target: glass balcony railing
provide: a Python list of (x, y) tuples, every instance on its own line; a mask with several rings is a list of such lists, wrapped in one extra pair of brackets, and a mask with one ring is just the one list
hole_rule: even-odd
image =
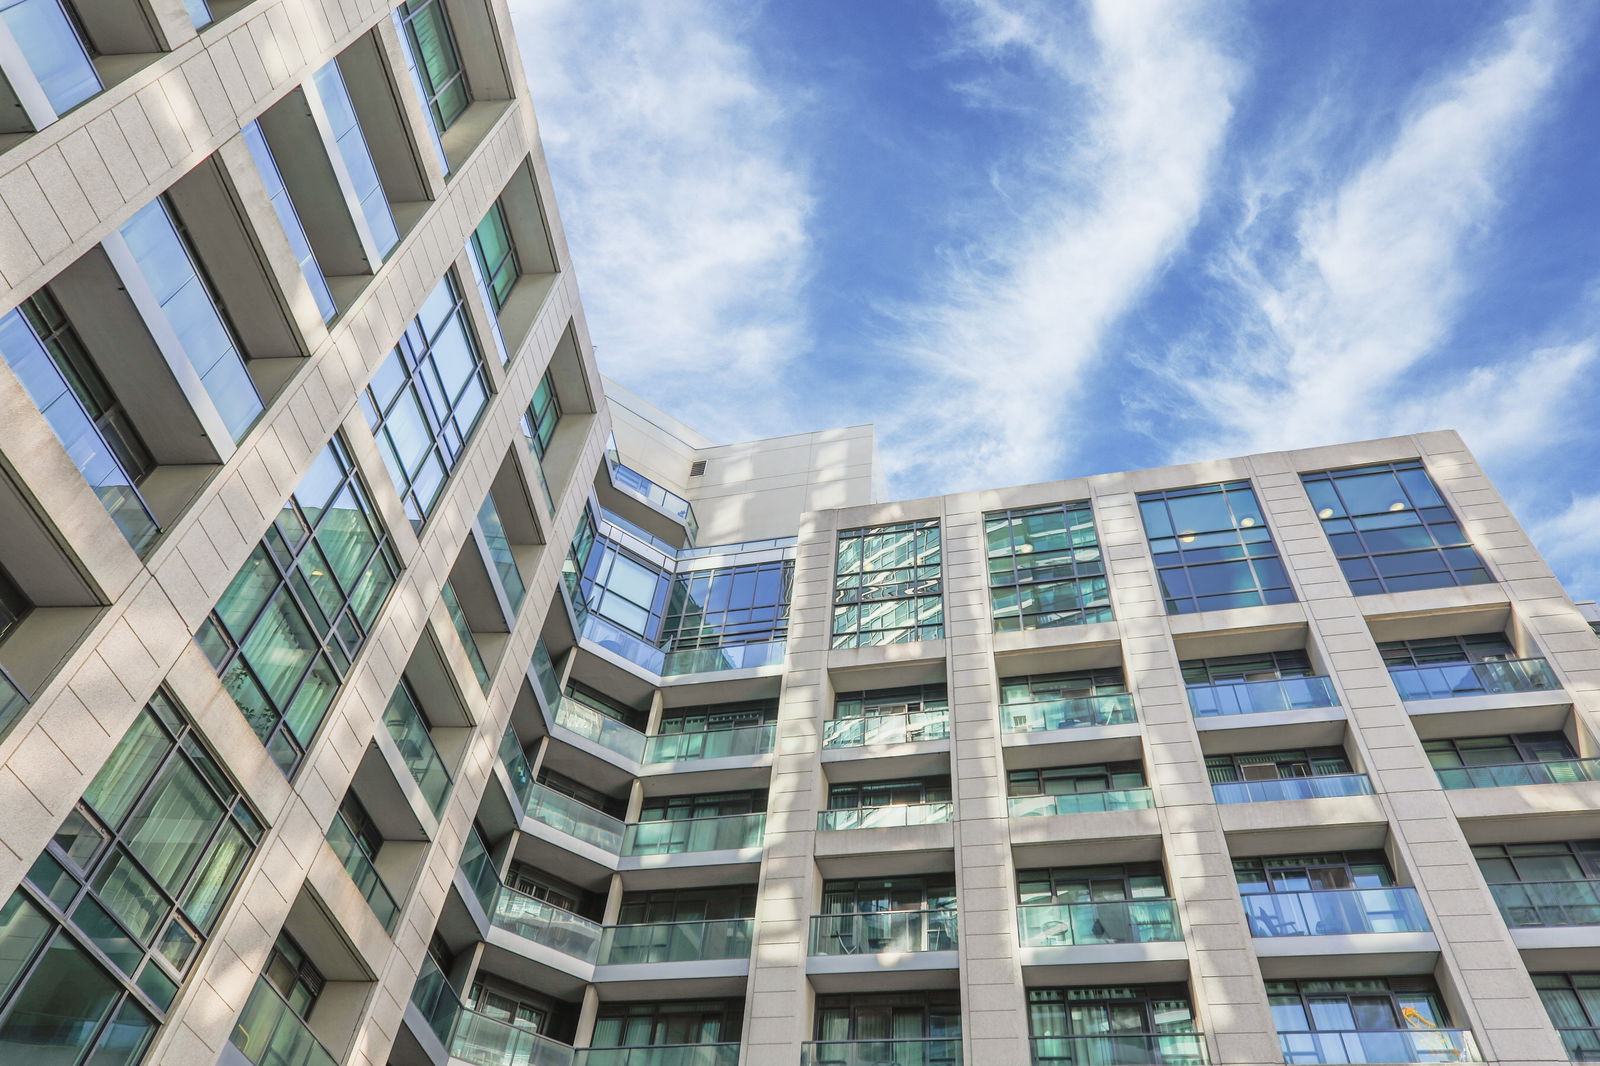
[(1600, 1062), (1600, 1027), (1569, 1027), (1557, 1029), (1570, 1062)]
[(613, 653), (651, 673), (659, 675), (664, 673), (666, 653), (648, 641), (619, 627), (597, 614), (581, 609), (581, 638)]
[(750, 954), (753, 922), (750, 918), (618, 925), (606, 927), (600, 943), (599, 960), (602, 964), (634, 964), (748, 958)]
[(575, 1056), (575, 1066), (738, 1066), (740, 1044), (736, 1043), (716, 1043), (617, 1047), (580, 1049)]
[(1559, 689), (1560, 684), (1544, 658), (1467, 662), (1390, 667), (1390, 676), (1403, 701), (1413, 701), (1463, 696), (1518, 693)]
[(1149, 808), (1154, 805), (1151, 790), (1146, 788), (1083, 793), (1008, 797), (1008, 809), (1010, 817), (1020, 817), (1100, 812)]
[(451, 583), (447, 581), (442, 587), (441, 595), (453, 626), (464, 648), (474, 673), (482, 690), (487, 694), (491, 681), (491, 676), (465, 612)]
[(719, 730), (710, 730), (656, 735), (647, 739), (643, 761), (647, 763), (663, 763), (767, 754), (772, 752), (776, 728), (770, 723)]
[(673, 650), (666, 653), (661, 672), (663, 676), (675, 676), (698, 673), (710, 673), (777, 665), (784, 662), (786, 654), (786, 639), (711, 647)]
[(688, 532), (691, 543), (698, 537), (698, 526), (691, 503), (677, 494), (673, 493), (622, 463), (613, 443), (607, 450), (606, 456), (610, 479), (614, 488), (647, 504), (658, 511), (682, 523)]
[(448, 1047), (458, 1019), (465, 1007), (431, 955), (426, 955), (410, 997), (412, 1004), (416, 1006), (442, 1044)]
[(482, 839), (474, 828), (469, 832), (463, 848), (460, 866), (461, 873), (471, 888), (485, 914), (492, 914), (501, 883), (492, 856), (485, 850)]
[(669, 854), (762, 847), (764, 839), (765, 813), (750, 813), (720, 816), (684, 819), (666, 819), (628, 823), (623, 842), (622, 854), (631, 856)]
[(958, 1066), (962, 1061), (962, 1042), (958, 1038), (827, 1041), (808, 1042), (803, 1045), (802, 1066), (882, 1066), (887, 1063), (896, 1066)]
[(534, 820), (575, 837), (614, 854), (620, 853), (626, 837), (625, 822), (536, 782), (530, 785), (525, 805), (526, 814)]
[(957, 950), (957, 912), (953, 909), (919, 909), (816, 915), (811, 918), (810, 955), (822, 956)]
[(938, 708), (887, 714), (837, 718), (824, 723), (823, 744), (824, 748), (840, 748), (895, 744), (949, 739), (949, 716), (947, 708)]
[(451, 1058), (477, 1066), (572, 1066), (576, 1054), (573, 1048), (520, 1026), (516, 1026), (469, 1010), (463, 1010), (459, 1017), (449, 1048)]
[(1018, 909), (1021, 944), (1030, 947), (1061, 947), (1105, 944), (1171, 942), (1182, 938), (1174, 901), (1167, 899), (1023, 904)]
[(642, 761), (646, 739), (642, 732), (606, 715), (598, 710), (569, 697), (564, 697), (557, 703), (554, 718), (555, 723), (634, 762)]
[(1364, 933), (1423, 932), (1431, 928), (1415, 888), (1407, 886), (1393, 887), (1245, 894), (1241, 898), (1254, 937), (1271, 937)]
[(1508, 926), (1522, 928), (1600, 925), (1600, 880), (1575, 880), (1490, 884), (1490, 890)]
[(953, 804), (946, 802), (898, 804), (819, 811), (817, 829), (821, 831), (924, 825), (951, 822), (953, 813)]
[(1557, 760), (1435, 768), (1441, 787), (1447, 790), (1545, 784), (1600, 780), (1600, 759), (1566, 759)]
[(338, 1060), (311, 1033), (304, 1022), (265, 978), (259, 978), (232, 1032), (231, 1043), (255, 1066), (337, 1066)]
[(1370, 782), (1365, 774), (1353, 773), (1349, 774), (1269, 779), (1231, 782), (1214, 782), (1212, 786), (1215, 800), (1219, 804), (1341, 797), (1373, 794)]
[(1246, 682), (1188, 686), (1187, 691), (1192, 713), (1197, 717), (1204, 717), (1339, 706), (1339, 702), (1330, 679), (1324, 676), (1309, 676)]
[(1197, 1032), (1166, 1032), (1162, 1033), (1127, 1033), (1065, 1036), (1033, 1037), (1031, 1041), (1033, 1066), (1202, 1066), (1207, 1060), (1204, 1036)]
[(398, 904), (341, 813), (336, 813), (326, 835), (327, 841), (387, 932), (392, 932), (398, 913)]
[(603, 930), (599, 924), (501, 884), (492, 910), (492, 921), (495, 926), (583, 961), (593, 963), (597, 958)]
[(541, 638), (537, 642), (530, 661), (530, 665), (541, 693), (545, 698), (546, 705), (553, 710), (561, 699), (561, 688), (556, 669), (544, 642)]
[(534, 776), (520, 742), (512, 727), (508, 725), (499, 748), (499, 754), (517, 795), (525, 806), (529, 801), (534, 780)]
[(1020, 703), (1004, 703), (999, 710), (1003, 733), (1023, 733), (1132, 723), (1136, 720), (1132, 695), (1127, 693), (1112, 693), (1100, 695)]
[(1432, 1063), (1468, 1062), (1482, 1061), (1470, 1030), (1428, 1028), (1397, 1030), (1357, 1030), (1278, 1033), (1286, 1063), (1295, 1066), (1303, 1064)]
[(442, 809), (451, 787), (451, 778), (425, 724), (402, 685), (385, 708), (384, 723), (407, 767), (433, 813), (437, 816)]

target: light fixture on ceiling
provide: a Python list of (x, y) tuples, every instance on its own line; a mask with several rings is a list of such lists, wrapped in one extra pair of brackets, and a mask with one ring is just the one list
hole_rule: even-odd
[(1335, 511), (1330, 507), (1325, 507), (1318, 511), (1318, 517), (1322, 519), (1328, 519), (1332, 517)]

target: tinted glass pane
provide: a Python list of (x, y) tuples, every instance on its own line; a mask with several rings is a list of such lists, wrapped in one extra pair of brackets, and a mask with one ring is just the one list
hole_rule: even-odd
[(62, 1061), (59, 1052), (69, 1052), (69, 1063), (91, 1040), (113, 1005), (119, 991), (117, 982), (64, 935), (58, 935), (46, 950), (45, 956), (16, 996), (0, 1029), (0, 1047), (27, 1047), (38, 1062)]

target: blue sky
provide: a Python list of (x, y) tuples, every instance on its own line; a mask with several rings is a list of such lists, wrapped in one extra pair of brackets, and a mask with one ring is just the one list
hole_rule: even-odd
[(1117, 0), (1079, 6), (1051, 0), (510, 0), (602, 371), (711, 435), (726, 440), (873, 421), (895, 496), (908, 497), (1439, 428), (1460, 429), (1576, 595), (1600, 594), (1600, 4), (1332, 0), (1221, 5)]

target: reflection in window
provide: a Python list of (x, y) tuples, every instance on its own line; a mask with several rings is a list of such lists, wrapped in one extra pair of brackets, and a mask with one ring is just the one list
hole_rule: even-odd
[(493, 307), (497, 312), (503, 307), (519, 274), (518, 261), (503, 208), (497, 200), (471, 236), (472, 247)]
[(997, 631), (1043, 628), (1111, 620), (1112, 614), (1104, 566), (1089, 503), (1081, 502), (991, 513), (984, 515), (994, 626)]
[(1301, 475), (1302, 480), (1354, 595), (1479, 584), (1493, 580), (1460, 525), (1418, 460)]
[(349, 179), (363, 223), (380, 259), (398, 243), (398, 233), (389, 203), (337, 60), (329, 61), (313, 75), (312, 86), (324, 109), (339, 160)]
[(452, 271), (442, 278), (364, 392), (360, 403), (379, 445), (380, 453), (415, 528), (420, 528), (437, 501), (446, 480), (463, 453), (466, 442), (486, 406), (489, 394), (482, 358), (468, 328), (462, 297)]
[[(1204, 1044), (1195, 1037), (1196, 1020), (1187, 987), (1181, 984), (1165, 985), (1029, 989), (1029, 1031), (1033, 1039), (1035, 1064), (1142, 1061), (1184, 1063), (1203, 1061)], [(1188, 1040), (1179, 1039), (1181, 1034), (1191, 1034)]]
[(55, 113), (61, 115), (99, 92), (102, 87), (85, 40), (70, 8), (60, 0), (0, 0), (0, 18), (5, 24)]
[(487, 554), (493, 565), (495, 575), (513, 617), (518, 612), (525, 596), (526, 588), (492, 492), (486, 496), (478, 514), (478, 525), (487, 549)]
[(1163, 591), (1167, 612), (1175, 614), (1292, 602), (1295, 596), (1253, 490), (1246, 480), (1215, 485), (1139, 494), (1139, 507)]
[(323, 719), (344, 675), (363, 645), (399, 571), (398, 560), (341, 438), (336, 435), (317, 457), (195, 638), (278, 767), (287, 775), (294, 770)]
[[(159, 691), (134, 723), (31, 868), (24, 883), (0, 909), (0, 1048), (26, 1048), (44, 1061), (82, 1062), (93, 1047), (91, 1062), (129, 1066), (139, 1062), (258, 844), (263, 828), (171, 700)], [(86, 950), (91, 946), (102, 954), (109, 967)]]
[(408, 62), (427, 114), (440, 161), (446, 173), (450, 169), (440, 138), (468, 108), (471, 96), (443, 0), (409, 0), (394, 11), (394, 17), (399, 27)]
[(304, 278), (310, 288), (324, 322), (330, 321), (337, 312), (323, 272), (319, 265), (265, 135), (256, 121), (241, 129), (241, 136), (248, 148)]
[[(669, 1000), (661, 1002), (602, 1003), (597, 1014), (589, 1047), (596, 1048), (647, 1047), (670, 1045), (717, 1044), (737, 1044), (740, 1038), (743, 998), (720, 1000)], [(685, 1056), (682, 1061), (694, 1061)]]
[(224, 309), (202, 272), (184, 229), (163, 198), (159, 196), (123, 225), (120, 232), (182, 348), (234, 441), (241, 440), (264, 407), (246, 367), (243, 352)]
[(787, 632), (789, 600), (794, 566), (792, 559), (684, 572), (673, 575), (672, 590), (662, 628), (661, 645), (669, 650), (726, 646), (783, 639)]
[(833, 648), (849, 648), (943, 638), (943, 616), (940, 526), (936, 519), (843, 530), (838, 539), (832, 637)]
[(136, 485), (154, 468), (152, 458), (49, 290), (40, 290), (0, 320), (0, 353), (27, 390), (72, 459), (135, 551), (143, 552), (160, 530)]

